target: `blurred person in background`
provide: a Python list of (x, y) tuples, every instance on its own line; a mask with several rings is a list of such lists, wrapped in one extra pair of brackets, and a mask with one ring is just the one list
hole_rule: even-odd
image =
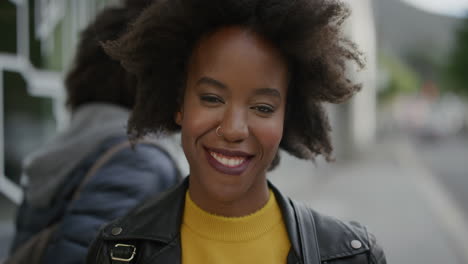
[[(168, 143), (137, 142), (133, 149), (129, 143), (125, 127), (131, 109), (133, 108), (136, 94), (136, 78), (121, 67), (119, 62), (113, 60), (106, 55), (99, 42), (118, 37), (149, 2), (145, 0), (127, 0), (122, 6), (108, 8), (99, 13), (96, 19), (82, 33), (73, 67), (66, 77), (67, 104), (72, 114), (71, 123), (68, 128), (26, 159), (24, 173), (26, 179), (25, 198), (17, 213), (16, 226), (16, 234), (10, 252), (15, 252), (42, 230), (56, 223), (60, 223), (53, 232), (43, 252), (41, 263), (84, 263), (88, 246), (104, 223), (124, 214), (131, 208), (150, 196), (161, 192), (178, 182), (180, 173), (175, 159), (171, 156)], [(76, 199), (72, 197), (88, 172), (104, 154), (117, 145), (122, 146), (103, 163), (98, 168), (82, 187)]]
[[(135, 139), (150, 133), (181, 131), (182, 145), (190, 167), (190, 174), (183, 183), (160, 197), (150, 200), (124, 217), (114, 221), (103, 229), (91, 247), (87, 260), (88, 264), (125, 263), (224, 263), (277, 263), (386, 264), (384, 253), (373, 235), (363, 226), (355, 222), (347, 223), (319, 213), (288, 198), (267, 180), (267, 171), (274, 169), (279, 162), (278, 152), (280, 148), (299, 158), (312, 160), (319, 154), (331, 161), (330, 128), (323, 102), (340, 103), (351, 97), (361, 87), (346, 78), (345, 64), (349, 62), (363, 66), (361, 55), (354, 44), (343, 36), (340, 27), (350, 12), (342, 2), (323, 0), (172, 0), (154, 3), (141, 14), (130, 31), (117, 40), (108, 42), (104, 45), (107, 52), (122, 63), (126, 69), (137, 75), (139, 81), (137, 101), (129, 122), (129, 133)], [(283, 175), (293, 180), (295, 175)]]

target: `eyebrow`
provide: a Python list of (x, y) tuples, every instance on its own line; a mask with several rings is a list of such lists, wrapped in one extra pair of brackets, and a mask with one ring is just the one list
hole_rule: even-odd
[(256, 95), (265, 95), (272, 96), (276, 97), (281, 98), (281, 94), (280, 93), (277, 89), (269, 88), (259, 88), (261, 89), (256, 89), (254, 93)]
[[(197, 81), (197, 85), (205, 84), (217, 87), (223, 90), (227, 89), (227, 85), (217, 80), (204, 76)], [(281, 98), (281, 94), (280, 93), (277, 89), (269, 88), (260, 88), (255, 90), (254, 95), (266, 95)]]
[(200, 78), (197, 82), (197, 85), (205, 84), (213, 86), (215, 86), (224, 90), (225, 89), (227, 89), (227, 86), (221, 82), (211, 78), (205, 76), (205, 77)]

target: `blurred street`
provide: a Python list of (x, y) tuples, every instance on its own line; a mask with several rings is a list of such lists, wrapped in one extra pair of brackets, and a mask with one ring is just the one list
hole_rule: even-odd
[[(361, 221), (374, 232), (387, 254), (388, 263), (409, 264), (435, 264), (444, 263), (457, 264), (468, 263), (466, 252), (468, 241), (468, 223), (464, 214), (460, 208), (460, 204), (467, 204), (468, 199), (456, 201), (451, 197), (466, 197), (466, 184), (461, 184), (455, 180), (468, 180), (463, 176), (463, 162), (456, 168), (433, 164), (428, 158), (440, 159), (439, 164), (445, 164), (456, 151), (463, 148), (461, 144), (455, 144), (451, 138), (442, 143), (443, 147), (430, 147), (410, 140), (406, 135), (381, 140), (372, 150), (360, 157), (345, 163), (338, 162), (329, 165), (319, 161), (315, 167), (295, 161), (289, 162), (290, 157), (284, 157), (280, 171), (276, 171), (271, 179), (291, 196), (307, 203), (320, 212), (345, 219)], [(453, 180), (447, 176), (443, 184), (439, 184), (439, 173), (452, 173)], [(306, 166), (310, 166), (309, 170), (313, 176), (298, 173), (304, 170)], [(464, 140), (458, 137), (455, 141)]]
[(467, 190), (468, 182), (468, 135), (464, 134), (446, 138), (436, 139), (419, 139), (415, 138), (412, 140), (413, 144), (425, 166), (427, 166), (444, 186), (453, 196), (465, 214), (468, 215), (468, 194)]

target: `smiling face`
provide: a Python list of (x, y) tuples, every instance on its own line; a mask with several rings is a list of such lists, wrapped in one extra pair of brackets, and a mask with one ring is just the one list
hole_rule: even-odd
[(186, 86), (181, 110), (176, 114), (176, 121), (181, 127), (182, 145), (190, 166), (190, 179), (189, 190), (191, 198), (206, 211), (225, 216), (242, 216), (253, 212), (262, 207), (268, 199), (268, 190), (266, 178), (266, 172), (277, 152), (282, 137), (285, 111), (288, 79), (287, 65), (278, 51), (266, 40), (256, 33), (240, 27), (225, 27), (201, 39), (197, 44), (189, 62)]

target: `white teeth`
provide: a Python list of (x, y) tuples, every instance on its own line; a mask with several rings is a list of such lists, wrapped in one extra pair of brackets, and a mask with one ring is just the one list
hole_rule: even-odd
[(229, 161), (227, 158), (221, 158), (221, 163), (228, 165)]
[(211, 156), (217, 160), (220, 163), (228, 167), (234, 167), (238, 166), (244, 162), (245, 160), (245, 158), (239, 157), (235, 157), (231, 158), (214, 152), (209, 152)]
[(230, 159), (230, 161), (229, 159), (227, 163), (229, 167), (230, 165), (231, 167), (235, 166), (236, 161), (232, 159)]

